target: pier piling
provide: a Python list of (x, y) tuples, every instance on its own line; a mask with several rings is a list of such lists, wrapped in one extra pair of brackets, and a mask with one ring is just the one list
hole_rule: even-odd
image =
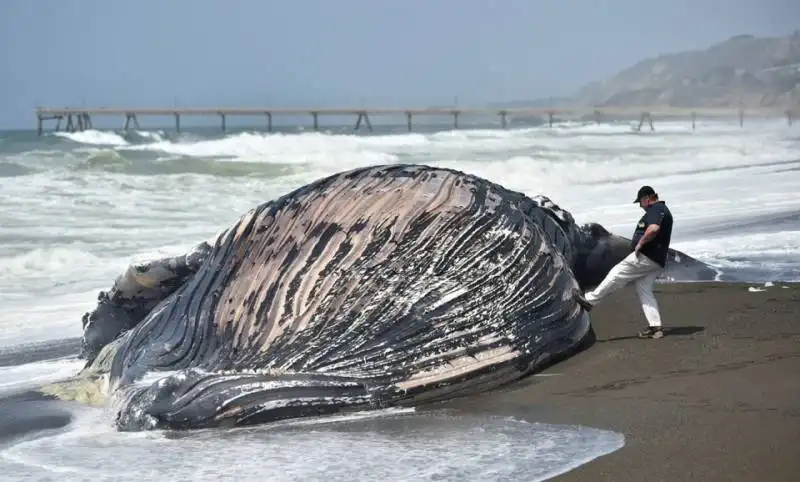
[(638, 126), (636, 127), (636, 131), (641, 131), (641, 129), (645, 121), (647, 121), (649, 125), (651, 131), (654, 131), (654, 127), (652, 119), (650, 112), (644, 111), (646, 112), (642, 112), (640, 118)]
[(138, 122), (138, 119), (136, 114), (132, 112), (125, 112), (125, 120), (123, 128), (123, 132), (128, 130), (132, 121), (135, 129), (140, 130), (140, 126)]
[(361, 125), (363, 121), (368, 129), (371, 133), (373, 130), (368, 114), (363, 111), (358, 113), (358, 115), (354, 130), (360, 130)]

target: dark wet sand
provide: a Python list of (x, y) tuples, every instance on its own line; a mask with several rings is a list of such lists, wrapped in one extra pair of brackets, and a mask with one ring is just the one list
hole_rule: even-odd
[(457, 404), (470, 411), (510, 414), (527, 413), (526, 418), (551, 423), (578, 424), (622, 432), (626, 438), (625, 447), (551, 480), (564, 481), (800, 481), (800, 284), (781, 289), (781, 282), (763, 292), (748, 292), (748, 284), (700, 284), (656, 285), (668, 336), (658, 340), (635, 339), (635, 334), (646, 325), (633, 289), (628, 286), (593, 309), (592, 316), (598, 340), (592, 348), (543, 372), (558, 375), (532, 377), (514, 387)]

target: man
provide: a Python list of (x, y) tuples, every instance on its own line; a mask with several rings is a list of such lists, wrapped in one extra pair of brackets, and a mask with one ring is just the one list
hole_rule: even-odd
[(653, 292), (653, 286), (656, 279), (664, 270), (671, 238), (673, 219), (670, 211), (664, 202), (660, 200), (651, 186), (641, 186), (633, 203), (638, 203), (645, 213), (636, 226), (631, 243), (632, 252), (610, 270), (602, 282), (593, 290), (586, 293), (583, 298), (578, 297), (580, 304), (588, 311), (600, 300), (622, 287), (633, 281), (649, 327), (637, 335), (642, 338), (660, 338), (664, 336), (658, 304)]

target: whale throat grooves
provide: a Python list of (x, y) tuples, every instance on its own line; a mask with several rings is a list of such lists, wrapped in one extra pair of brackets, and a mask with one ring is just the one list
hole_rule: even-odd
[(452, 170), (415, 165), (365, 167), (324, 178), (251, 210), (209, 244), (199, 265), (179, 288), (169, 291), (144, 318), (118, 338), (109, 370), (109, 396), (116, 400), (118, 429), (189, 428), (243, 425), (350, 410), (421, 404), (484, 391), (514, 380), (579, 349), (592, 334), (588, 317), (572, 299), (578, 284), (571, 270), (573, 242), (552, 207), (481, 178)]

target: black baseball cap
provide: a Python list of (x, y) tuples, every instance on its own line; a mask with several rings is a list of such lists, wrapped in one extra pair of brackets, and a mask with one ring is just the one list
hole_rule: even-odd
[(638, 203), (643, 196), (652, 196), (656, 195), (656, 194), (655, 190), (650, 186), (646, 185), (640, 188), (637, 193), (637, 196), (633, 203)]

